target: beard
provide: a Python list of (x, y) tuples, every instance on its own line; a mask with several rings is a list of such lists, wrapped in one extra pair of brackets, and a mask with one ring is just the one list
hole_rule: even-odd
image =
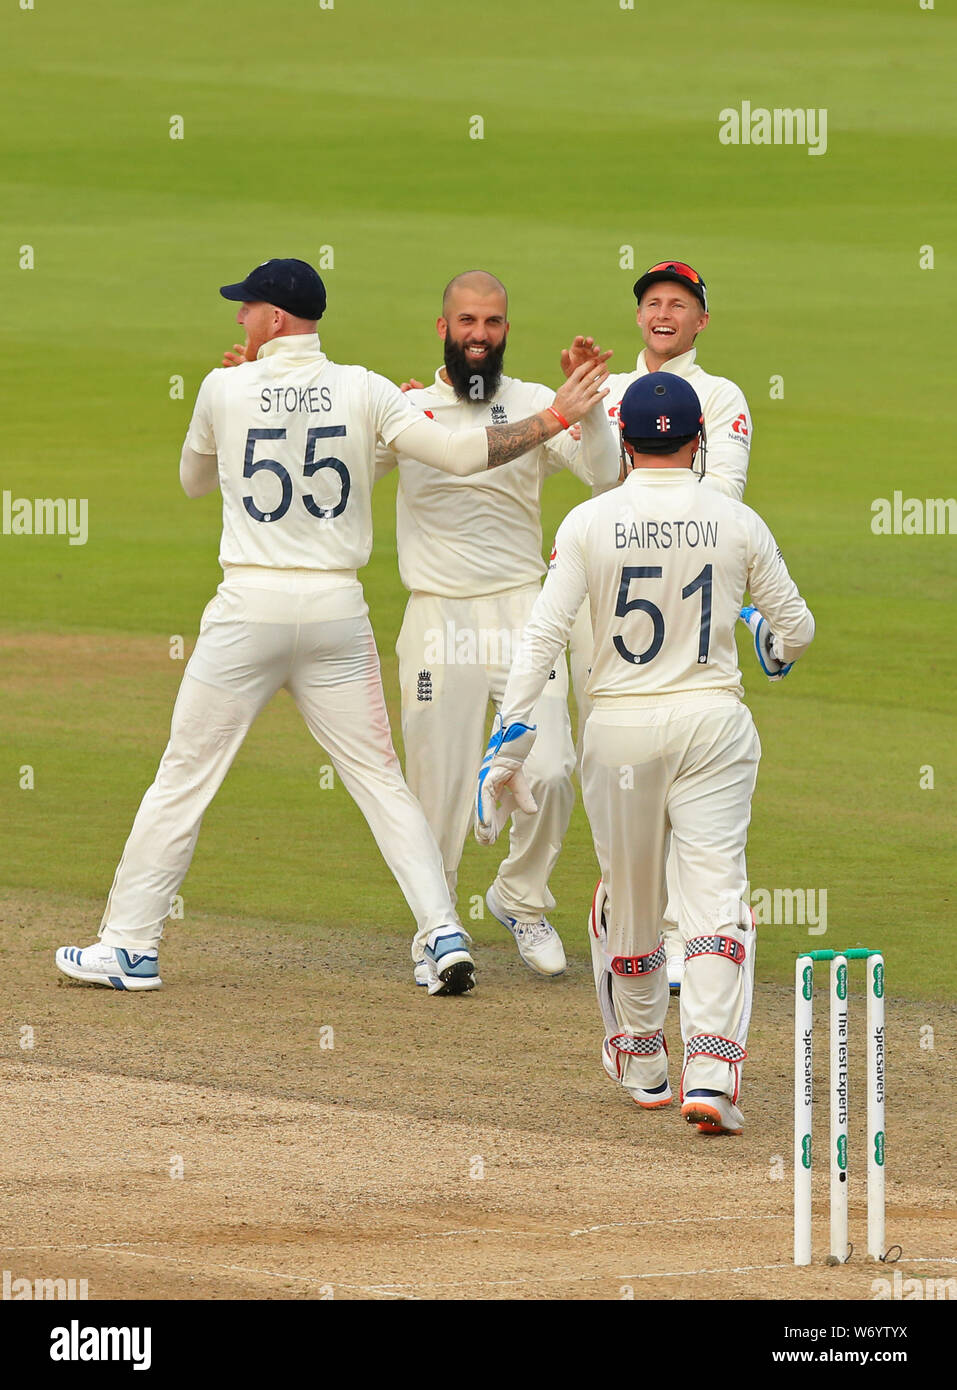
[(497, 349), (488, 344), (487, 355), (483, 361), (477, 362), (467, 357), (464, 347), (447, 335), (444, 342), (444, 365), (457, 398), (464, 401), (487, 401), (493, 398), (499, 388), (502, 372), (502, 366), (507, 338), (503, 338), (501, 345)]

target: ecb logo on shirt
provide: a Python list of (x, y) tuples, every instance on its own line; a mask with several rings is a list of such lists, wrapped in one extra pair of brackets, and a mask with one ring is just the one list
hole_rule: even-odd
[(498, 403), (491, 406), (491, 419), (493, 424), (503, 424), (508, 423), (507, 413), (504, 407)]

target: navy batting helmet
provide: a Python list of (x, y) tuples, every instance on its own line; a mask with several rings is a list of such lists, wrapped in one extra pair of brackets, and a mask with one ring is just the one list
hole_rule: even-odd
[(619, 422), (623, 438), (640, 453), (667, 454), (676, 452), (701, 432), (703, 423), (700, 401), (692, 386), (683, 378), (673, 373), (657, 372), (640, 377), (628, 387), (619, 407)]

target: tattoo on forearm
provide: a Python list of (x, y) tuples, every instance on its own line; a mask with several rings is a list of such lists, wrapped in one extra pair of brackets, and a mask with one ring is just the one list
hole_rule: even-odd
[(545, 422), (536, 415), (516, 424), (506, 424), (486, 427), (488, 442), (488, 469), (492, 468), (508, 462), (541, 444), (551, 437)]

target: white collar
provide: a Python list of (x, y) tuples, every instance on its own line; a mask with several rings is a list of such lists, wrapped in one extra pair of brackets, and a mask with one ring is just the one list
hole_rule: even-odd
[(445, 367), (440, 367), (435, 371), (434, 385), (434, 389), (449, 400), (456, 399), (455, 392), (450, 383), (444, 380), (441, 374)]
[(318, 333), (280, 335), (264, 343), (258, 350), (257, 359), (281, 353), (293, 356), (323, 356)]
[(680, 467), (666, 468), (639, 468), (631, 469), (625, 480), (626, 483), (636, 478), (643, 484), (677, 485), (689, 480), (698, 483), (698, 476), (689, 468)]
[[(696, 349), (692, 348), (685, 353), (668, 360), (658, 370), (665, 372), (670, 372), (684, 377), (690, 368), (695, 365), (696, 355)], [(642, 349), (636, 360), (636, 372), (640, 375), (648, 374), (650, 370), (646, 361), (646, 349)]]

